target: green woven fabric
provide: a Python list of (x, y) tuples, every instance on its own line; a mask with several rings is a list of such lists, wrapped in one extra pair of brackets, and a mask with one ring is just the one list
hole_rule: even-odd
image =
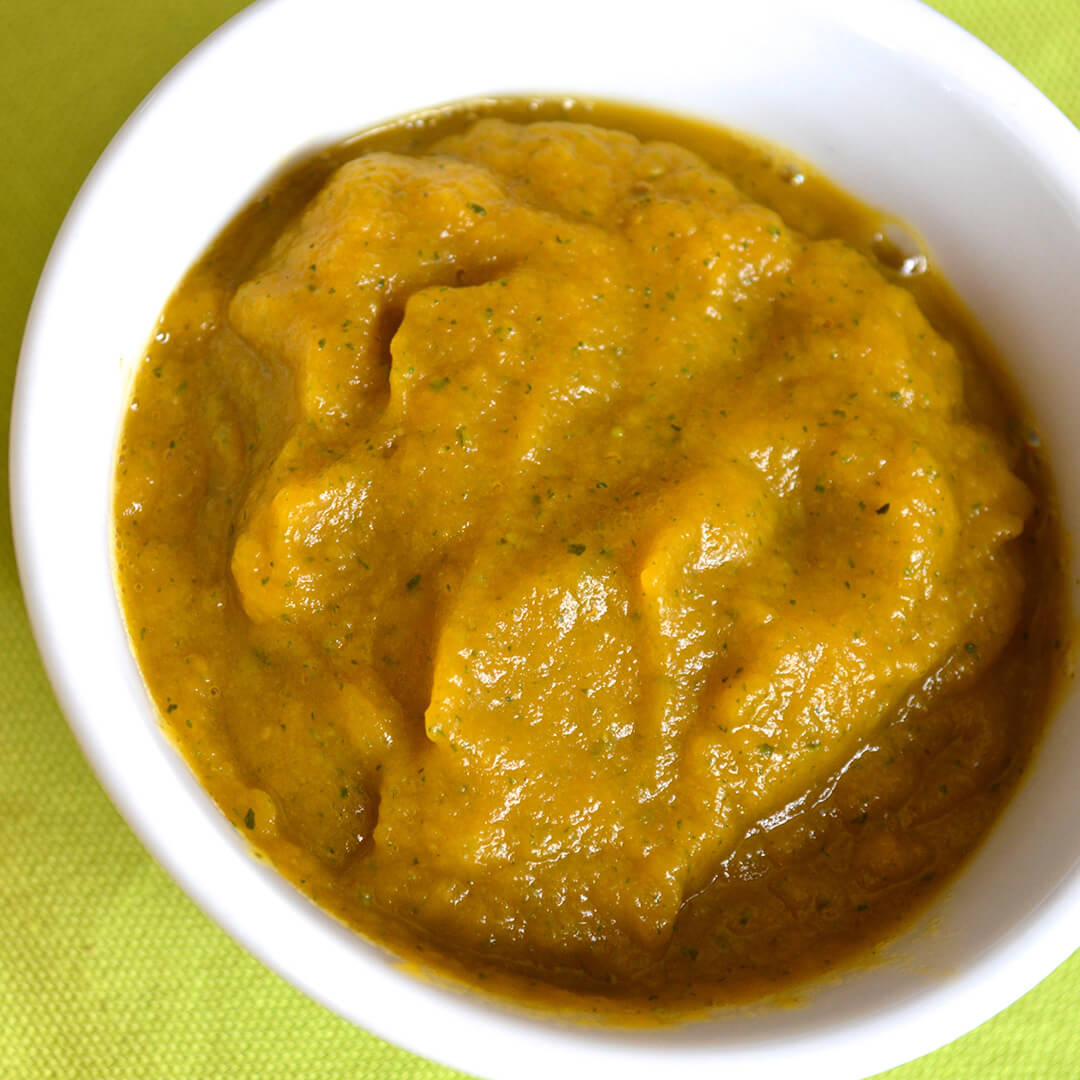
[[(457, 1074), (397, 1050), (328, 1013), (262, 967), (205, 918), (153, 862), (120, 820), (84, 762), (55, 704), (31, 640), (18, 588), (6, 513), (7, 487), (0, 487), (5, 509), (0, 537), (0, 995), (0, 1080), (202, 1078), (440, 1080)], [(0, 451), (5, 471), (8, 417), (17, 350), (36, 279), (66, 208), (91, 165), (124, 118), (176, 60), (243, 4), (231, 0), (0, 0), (0, 140), (9, 163), (0, 172)], [(946, 1049), (887, 1074), (889, 1080), (1054, 1080), (1080, 1076), (1080, 953), (1012, 1008)], [(938, 6), (1012, 61), (1072, 117), (1080, 122), (1080, 0), (940, 0)]]

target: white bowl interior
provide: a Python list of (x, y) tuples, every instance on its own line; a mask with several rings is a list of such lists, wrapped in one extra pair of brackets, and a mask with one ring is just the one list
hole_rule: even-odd
[(319, 911), (253, 858), (156, 728), (129, 649), (113, 590), (108, 523), (115, 439), (129, 379), (169, 292), (216, 231), (286, 158), (398, 114), (464, 96), (533, 91), (639, 101), (710, 118), (792, 148), (852, 192), (910, 222), (1007, 358), (1036, 416), (1057, 470), (1066, 529), (1080, 533), (1080, 478), (1065, 465), (1080, 452), (1080, 383), (1072, 367), (1080, 321), (1080, 133), (1002, 61), (914, 0), (731, 3), (670, 0), (655, 20), (625, 13), (614, 31), (607, 5), (554, 0), (535, 21), (494, 0), (476, 0), (467, 13), (450, 4), (357, 5), (346, 0), (263, 0), (196, 51), (148, 99), (113, 143), (84, 187), (56, 243), (33, 307), (20, 364), (12, 429), (12, 503), (20, 570), (38, 642), (63, 708), (103, 783), (135, 831), (196, 901), (263, 960), (338, 1012), (404, 1046), (485, 1076), (537, 1077), (604, 1067), (642, 1078), (677, 1062), (680, 1075), (784, 1076), (796, 1065), (809, 1077), (855, 1080), (928, 1051), (985, 1019), (1037, 982), (1080, 943), (1079, 702), (1070, 693), (1004, 819), (928, 920), (889, 948), (893, 959), (818, 988), (799, 1009), (743, 1010), (684, 1028), (631, 1034), (574, 1028), (514, 1012), (418, 979)]

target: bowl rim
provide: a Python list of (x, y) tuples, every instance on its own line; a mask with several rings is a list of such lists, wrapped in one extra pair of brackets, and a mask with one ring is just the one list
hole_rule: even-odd
[[(106, 741), (86, 717), (66, 658), (54, 645), (55, 612), (41, 586), (49, 568), (38, 559), (29, 506), (34, 497), (32, 465), (23, 449), (32, 420), (28, 413), (28, 372), (34, 367), (56, 280), (80, 222), (129, 145), (151, 121), (158, 105), (185, 83), (212, 52), (231, 47), (267, 10), (300, 9), (305, 0), (259, 0), (228, 20), (174, 66), (135, 110), (103, 151), (75, 197), (48, 255), (28, 316), (17, 368), (11, 416), (9, 480), (13, 537), (20, 580), (33, 635), (58, 702), (89, 763), (132, 831), (195, 903), (248, 951), (322, 1004), (395, 1043), (457, 1067), (494, 1069), (518, 1039), (538, 1058), (517, 1075), (539, 1075), (559, 1066), (574, 1073), (587, 1062), (610, 1065), (615, 1058), (629, 1077), (651, 1073), (674, 1048), (645, 1034), (572, 1028), (422, 980), (372, 947), (382, 969), (382, 987), (395, 992), (397, 1005), (359, 1018), (317, 980), (295, 952), (285, 959), (263, 935), (251, 931), (209, 881), (193, 876), (127, 789)], [(827, 1075), (836, 1078), (869, 1075), (924, 1054), (986, 1020), (1044, 978), (1080, 944), (1080, 867), (1075, 867), (1035, 914), (935, 992), (899, 1004), (884, 1017), (838, 1024), (824, 1034), (808, 1033), (792, 1041), (802, 1063), (829, 1064)], [(1007, 124), (1080, 221), (1080, 132), (1037, 88), (982, 42), (919, 0), (817, 0), (814, 12), (892, 50), (909, 50), (944, 74)], [(433, 1024), (434, 1037), (413, 1021), (414, 1009), (447, 1013), (454, 1024), (469, 1023), (490, 1032), (493, 1021), (506, 1030), (486, 1055), (445, 1045), (445, 1030)], [(763, 1061), (759, 1052), (733, 1053), (704, 1041), (678, 1046), (685, 1075), (704, 1075), (718, 1066), (718, 1056), (727, 1053), (726, 1063), (761, 1072)], [(284, 893), (275, 873), (255, 864), (250, 869), (281, 902), (319, 923), (321, 934), (350, 934), (304, 899)], [(927, 1023), (927, 1016), (948, 998), (949, 1022)], [(782, 7), (800, 0), (768, 0)], [(237, 837), (236, 846), (247, 857), (247, 846)]]

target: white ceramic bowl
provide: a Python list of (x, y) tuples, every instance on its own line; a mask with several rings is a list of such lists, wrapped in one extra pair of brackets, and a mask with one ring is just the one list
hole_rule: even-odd
[(21, 576), (38, 644), (63, 709), (94, 768), (131, 827), (190, 895), (232, 935), (281, 974), (344, 1016), (403, 1046), (486, 1077), (545, 1078), (554, 1075), (789, 1077), (856, 1080), (931, 1050), (984, 1020), (1035, 984), (1080, 944), (1080, 701), (1070, 695), (1037, 755), (1025, 784), (982, 850), (921, 926), (893, 945), (893, 962), (858, 971), (815, 991), (800, 1008), (733, 1011), (688, 1027), (636, 1033), (582, 1029), (521, 1015), (463, 992), (424, 982), (319, 911), (249, 853), (155, 726), (121, 623), (110, 569), (110, 488), (116, 435), (131, 372), (171, 289), (214, 234), (283, 160), (382, 120), (432, 103), (495, 92), (562, 92), (638, 101), (709, 117), (792, 148), (851, 191), (915, 224), (955, 286), (1011, 362), (1058, 468), (1066, 527), (1080, 535), (1080, 472), (1068, 467), (1080, 448), (1080, 387), (1074, 357), (1080, 335), (1080, 133), (1012, 69), (971, 37), (913, 0), (754, 0), (669, 0), (646, 16), (580, 0), (550, 0), (534, 19), (502, 0), (363, 5), (347, 0), (275, 0), (258, 4), (215, 34), (167, 77), (117, 135), (81, 191), (56, 241), (33, 304), (19, 367), (12, 427), (12, 507)]

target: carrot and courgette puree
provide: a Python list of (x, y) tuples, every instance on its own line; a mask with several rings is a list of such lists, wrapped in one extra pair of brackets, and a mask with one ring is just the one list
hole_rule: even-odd
[(219, 238), (170, 299), (137, 377), (121, 437), (114, 494), (118, 584), (140, 667), (166, 727), (220, 808), (284, 874), (337, 916), (407, 956), (522, 998), (570, 1003), (606, 1015), (674, 1014), (778, 991), (871, 949), (905, 922), (984, 834), (1023, 765), (1048, 709), (1062, 653), (1060, 532), (1047, 467), (983, 342), (933, 270), (908, 280), (872, 252), (883, 219), (784, 157), (711, 128), (616, 106), (499, 102), (405, 122), (316, 155), (277, 180)]

